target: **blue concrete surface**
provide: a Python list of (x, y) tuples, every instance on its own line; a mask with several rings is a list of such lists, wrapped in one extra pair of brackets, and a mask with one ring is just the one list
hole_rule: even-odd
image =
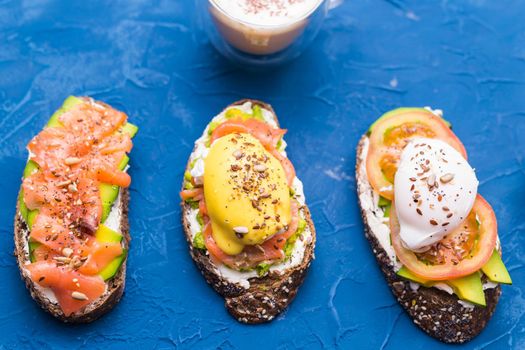
[[(193, 1), (100, 1), (0, 0), (0, 169), (5, 170), (0, 178), (0, 348), (89, 348), (120, 349), (217, 348), (222, 349), (273, 348), (438, 349), (447, 347), (420, 332), (395, 301), (378, 268), (364, 236), (356, 199), (354, 169), (356, 143), (369, 124), (385, 111), (400, 106), (431, 106), (442, 109), (468, 150), (470, 163), (477, 169), (481, 194), (491, 202), (498, 218), (505, 261), (516, 284), (505, 287), (494, 317), (480, 336), (462, 348), (525, 349), (524, 290), (525, 227), (522, 208), (525, 197), (525, 27), (523, 2), (475, 0), (457, 1), (348, 0), (330, 14), (315, 42), (300, 58), (283, 67), (260, 73), (246, 72), (228, 63), (212, 48), (196, 21)], [(178, 194), (185, 164), (193, 143), (212, 116), (232, 102), (245, 96), (271, 102), (288, 132), (289, 154), (303, 183), (318, 231), (316, 258), (298, 296), (289, 309), (270, 324), (258, 326), (239, 325), (225, 312), (222, 299), (207, 285), (189, 257), (181, 226)], [(65, 326), (38, 309), (21, 282), (13, 254), (13, 220), (21, 173), (28, 155), (24, 147), (68, 94), (90, 95), (126, 112), (140, 128), (131, 157), (132, 195), (130, 218), (133, 239), (128, 264), (127, 288), (123, 300), (111, 313), (91, 325)]]

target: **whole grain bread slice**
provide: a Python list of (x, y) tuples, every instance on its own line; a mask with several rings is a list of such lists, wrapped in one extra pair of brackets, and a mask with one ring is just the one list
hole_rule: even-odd
[[(79, 312), (66, 316), (58, 304), (51, 301), (31, 279), (28, 272), (24, 266), (30, 262), (29, 252), (25, 249), (29, 236), (29, 230), (21, 214), (17, 205), (14, 227), (15, 254), (22, 279), (25, 283), (32, 297), (42, 308), (61, 321), (68, 323), (88, 323), (97, 319), (112, 309), (120, 300), (123, 294), (125, 288), (126, 266), (127, 255), (115, 276), (106, 282), (107, 286), (106, 292), (98, 299), (94, 301)], [(129, 192), (128, 188), (121, 188), (119, 204), (120, 208), (113, 208), (121, 211), (120, 230), (123, 236), (122, 244), (124, 249), (129, 250), (130, 239), (128, 218), (129, 198)]]
[[(191, 257), (208, 282), (225, 300), (225, 306), (231, 315), (240, 322), (251, 324), (256, 324), (270, 321), (286, 309), (296, 295), (305, 277), (309, 266), (314, 258), (314, 250), (316, 237), (314, 224), (307, 206), (301, 207), (312, 237), (311, 241), (307, 243), (301, 263), (280, 273), (273, 271), (262, 277), (254, 277), (249, 279), (250, 288), (245, 288), (239, 284), (231, 282), (219, 274), (215, 264), (206, 250), (199, 249), (193, 246), (190, 225), (187, 215), (191, 209), (190, 205), (182, 201), (181, 206), (183, 226)], [(229, 107), (240, 105), (249, 102), (271, 112), (278, 126), (279, 124), (275, 112), (270, 105), (257, 100), (245, 99), (233, 103)]]
[(361, 139), (357, 147), (356, 170), (357, 188), (365, 234), (371, 246), (372, 250), (390, 288), (397, 300), (416, 324), (424, 331), (431, 336), (446, 343), (463, 343), (472, 339), (484, 329), (495, 310), (502, 290), (499, 286), (485, 290), (486, 307), (465, 305), (460, 303), (457, 296), (433, 287), (425, 287), (413, 288), (414, 284), (398, 276), (388, 254), (381, 245), (367, 219), (367, 212), (360, 199), (365, 187), (359, 175), (361, 164), (364, 160), (361, 156), (368, 138), (365, 134)]

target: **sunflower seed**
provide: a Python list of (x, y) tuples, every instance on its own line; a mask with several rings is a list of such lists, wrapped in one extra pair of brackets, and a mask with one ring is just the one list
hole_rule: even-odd
[(238, 160), (244, 156), (244, 153), (242, 151), (237, 149), (233, 152), (233, 156)]
[(453, 180), (454, 178), (454, 174), (448, 173), (440, 177), (440, 181), (444, 184), (449, 182)]
[(432, 174), (427, 178), (427, 182), (428, 186), (433, 187), (435, 185), (436, 177), (434, 174)]
[(62, 187), (70, 184), (71, 182), (71, 180), (67, 180), (57, 183), (57, 187)]
[(69, 258), (73, 253), (73, 249), (69, 248), (65, 247), (67, 248), (62, 249), (62, 253), (65, 257)]
[(80, 292), (74, 291), (73, 293), (72, 291), (71, 297), (76, 300), (83, 301), (88, 300), (88, 298), (85, 294)]
[(65, 164), (69, 166), (69, 165), (73, 165), (77, 164), (81, 162), (81, 159), (76, 157), (69, 157), (64, 160), (64, 162)]
[(248, 231), (249, 231), (247, 227), (243, 226), (235, 226), (237, 227), (233, 227), (234, 232), (236, 233), (243, 234), (243, 235), (248, 233)]
[(258, 164), (254, 165), (253, 169), (258, 172), (262, 172), (266, 171), (267, 167), (263, 164)]
[(77, 187), (75, 183), (71, 183), (73, 184), (68, 185), (68, 190), (71, 192), (78, 192), (78, 191)]
[(66, 263), (68, 263), (72, 260), (68, 257), (54, 257), (53, 259), (59, 262)]

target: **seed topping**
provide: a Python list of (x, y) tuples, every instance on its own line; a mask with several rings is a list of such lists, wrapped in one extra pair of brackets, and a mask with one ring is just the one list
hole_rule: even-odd
[(76, 300), (83, 301), (89, 300), (86, 294), (76, 291), (75, 291), (71, 293), (71, 297)]
[(450, 173), (448, 173), (440, 177), (440, 179), (441, 183), (445, 184), (448, 183), (454, 179), (454, 174)]
[(81, 159), (77, 157), (67, 157), (64, 161), (65, 164), (69, 166), (77, 164), (81, 162)]

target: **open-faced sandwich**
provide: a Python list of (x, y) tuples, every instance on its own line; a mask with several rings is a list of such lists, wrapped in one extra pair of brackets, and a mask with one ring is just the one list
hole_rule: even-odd
[(246, 323), (268, 322), (285, 309), (294, 297), (305, 276), (314, 254), (315, 229), (305, 202), (302, 184), (298, 179), (285, 151), (286, 144), (282, 138), (286, 130), (280, 129), (276, 116), (271, 106), (254, 100), (243, 100), (229, 106), (212, 120), (196, 143), (188, 163), (183, 182), (182, 197), (182, 220), (191, 255), (209, 284), (225, 298), (226, 309), (239, 321)]
[(465, 148), (438, 111), (427, 108), (400, 108), (387, 113), (375, 122), (361, 139), (358, 146), (356, 167), (357, 189), (366, 235), (381, 268), (394, 295), (418, 326), (430, 335), (446, 343), (461, 343), (471, 339), (481, 332), (493, 313), (501, 293), (500, 284), (511, 284), (511, 279), (502, 261), (495, 214), (489, 204), (477, 193), (478, 181), (474, 171), (467, 161)]
[(125, 283), (125, 263), (129, 241), (128, 211), (130, 176), (126, 173), (129, 159), (127, 155), (132, 147), (131, 139), (137, 131), (137, 127), (127, 122), (127, 116), (105, 104), (86, 97), (71, 97), (66, 99), (62, 107), (52, 116), (47, 125), (28, 145), (29, 159), (24, 171), (15, 220), (15, 253), (22, 277), (32, 296), (40, 306), (57, 318), (65, 322), (90, 322), (111, 309), (121, 299)]

